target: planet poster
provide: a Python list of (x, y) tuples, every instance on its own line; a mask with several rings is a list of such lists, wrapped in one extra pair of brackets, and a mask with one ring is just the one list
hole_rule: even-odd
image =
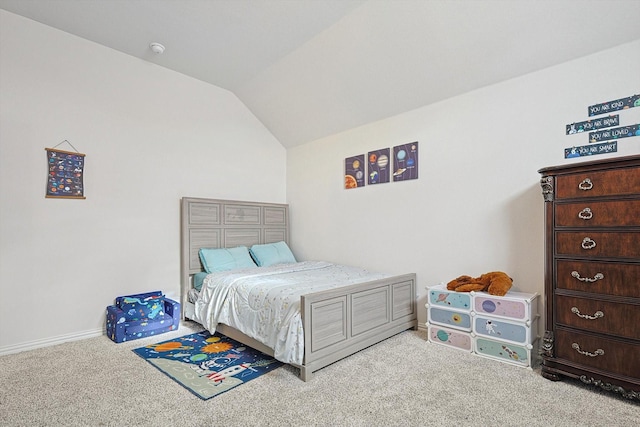
[(47, 152), (48, 174), (46, 193), (45, 198), (58, 198), (85, 199), (84, 194), (83, 176), (85, 161), (85, 155), (77, 152), (69, 152), (48, 148), (44, 148)]
[(365, 185), (365, 179), (364, 175), (365, 161), (364, 154), (355, 156), (349, 157), (345, 159), (345, 189), (352, 189), (362, 187)]
[(386, 148), (368, 152), (368, 184), (371, 185), (383, 183), (388, 183), (390, 179), (390, 161), (389, 156), (390, 152), (390, 148)]
[(418, 141), (393, 147), (393, 181), (404, 181), (416, 179), (418, 178)]

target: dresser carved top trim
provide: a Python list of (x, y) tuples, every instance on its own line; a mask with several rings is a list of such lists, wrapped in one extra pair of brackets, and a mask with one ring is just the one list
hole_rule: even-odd
[(553, 201), (554, 197), (553, 177), (549, 176), (541, 177), (540, 183), (542, 190), (542, 194), (545, 202), (549, 202)]

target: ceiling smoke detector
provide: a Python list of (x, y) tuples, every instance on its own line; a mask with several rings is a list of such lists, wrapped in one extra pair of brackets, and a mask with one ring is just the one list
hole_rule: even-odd
[(155, 43), (153, 43), (150, 44), (150, 48), (153, 52), (157, 54), (161, 54), (164, 52), (165, 48), (162, 44), (153, 42)]

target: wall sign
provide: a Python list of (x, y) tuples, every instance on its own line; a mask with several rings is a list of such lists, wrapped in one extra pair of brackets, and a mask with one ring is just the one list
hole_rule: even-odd
[(566, 148), (564, 151), (564, 158), (571, 158), (601, 154), (604, 154), (613, 152), (617, 152), (617, 141), (607, 143), (595, 144), (584, 146)]
[(616, 100), (594, 105), (588, 107), (588, 115), (589, 117), (602, 114), (606, 114), (610, 112), (625, 109), (636, 107), (640, 107), (640, 95), (634, 95)]
[(84, 194), (83, 176), (85, 163), (85, 154), (58, 150), (54, 148), (45, 148), (47, 153), (48, 171), (48, 175), (46, 193), (45, 198), (52, 198), (85, 199)]
[(393, 182), (410, 180), (418, 178), (418, 141), (393, 147)]
[(640, 124), (635, 124), (635, 125), (620, 127), (594, 132), (589, 132), (589, 142), (592, 143), (609, 140), (629, 137), (640, 136)]
[(382, 149), (368, 152), (368, 184), (371, 185), (389, 182), (390, 174), (390, 161), (389, 156), (390, 152), (389, 148)]
[(364, 154), (355, 156), (349, 157), (345, 159), (345, 189), (351, 189), (365, 186), (364, 173), (364, 169), (365, 165), (364, 160)]
[(567, 135), (604, 128), (615, 126), (619, 126), (619, 115), (611, 115), (611, 116), (575, 123), (570, 124), (566, 125), (566, 133)]

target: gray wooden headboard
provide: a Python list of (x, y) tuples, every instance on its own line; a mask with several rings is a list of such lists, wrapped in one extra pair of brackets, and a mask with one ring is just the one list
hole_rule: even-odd
[(183, 197), (181, 201), (181, 303), (184, 308), (187, 300), (187, 294), (191, 286), (190, 275), (203, 271), (198, 252), (200, 248), (230, 248), (240, 246), (250, 247), (255, 244), (272, 243), (282, 241), (289, 243), (289, 218), (288, 205), (281, 204)]

